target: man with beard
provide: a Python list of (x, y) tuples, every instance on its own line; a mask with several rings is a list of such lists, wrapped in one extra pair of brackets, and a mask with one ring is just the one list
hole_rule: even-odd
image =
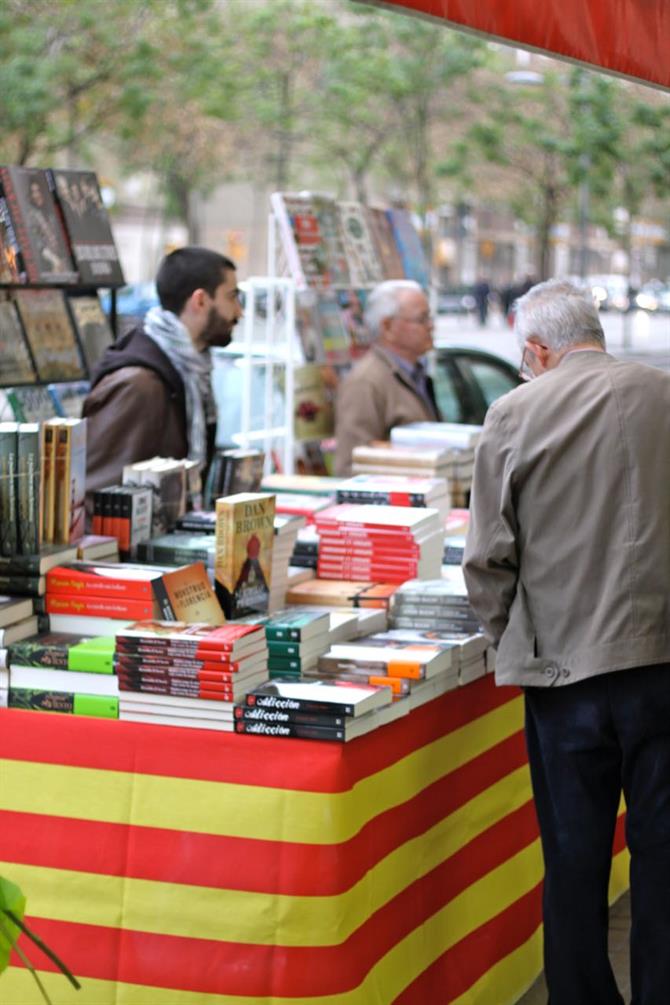
[(196, 459), (204, 477), (213, 451), (217, 416), (211, 384), (211, 348), (229, 345), (234, 327), (243, 314), (233, 261), (215, 252), (198, 246), (177, 249), (164, 258), (157, 273), (156, 284), (160, 305), (150, 309), (143, 320), (105, 351), (92, 376), (91, 391), (84, 404), (83, 414), (87, 421), (87, 492), (121, 482), (123, 466), (156, 456)]

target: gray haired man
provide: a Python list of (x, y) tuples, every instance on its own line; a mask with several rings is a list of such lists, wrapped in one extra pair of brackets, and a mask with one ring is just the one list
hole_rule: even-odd
[(392, 427), (418, 421), (439, 421), (441, 417), (435, 399), (432, 383), (423, 366), (422, 357), (433, 347), (433, 323), (427, 298), (419, 284), (408, 280), (394, 280), (379, 284), (368, 296), (365, 311), (365, 323), (375, 340), (371, 348), (340, 384), (336, 402), (336, 474), (342, 476), (350, 473), (352, 452), (355, 446), (388, 439)]
[(654, 368), (617, 360), (608, 353), (594, 302), (569, 283), (555, 280), (537, 285), (517, 302), (516, 329), (529, 382), (502, 397), (489, 410), (477, 452), (464, 568), (471, 603), (497, 648), (496, 683), (520, 685), (525, 689), (527, 747), (545, 862), (544, 900), (545, 970), (552, 1005), (622, 1005), (607, 954), (607, 895), (615, 824), (622, 790), (627, 804), (626, 835), (631, 857), (631, 971), (635, 1005), (655, 1005), (668, 1000), (670, 984), (670, 440), (670, 375)]

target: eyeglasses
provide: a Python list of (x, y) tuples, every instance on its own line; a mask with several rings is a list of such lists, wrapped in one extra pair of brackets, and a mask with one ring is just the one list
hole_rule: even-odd
[(522, 354), (520, 366), (518, 370), (518, 376), (522, 381), (527, 382), (534, 379), (535, 375), (530, 368), (526, 358), (527, 353), (527, 349), (524, 347)]
[(396, 315), (396, 318), (411, 324), (416, 324), (424, 326), (432, 325), (433, 319), (431, 315), (427, 313), (414, 317), (409, 317), (401, 315)]

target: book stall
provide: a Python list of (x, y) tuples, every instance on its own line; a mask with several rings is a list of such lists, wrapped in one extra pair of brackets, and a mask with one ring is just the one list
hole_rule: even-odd
[[(52, 957), (31, 946), (28, 953), (53, 1001), (63, 1005), (188, 1005), (445, 1003), (499, 1005), (516, 1001), (541, 970), (541, 855), (524, 746), (522, 698), (518, 690), (493, 686), (494, 657), (468, 603), (461, 566), (476, 427), (423, 423), (393, 431), (390, 442), (357, 449), (351, 479), (271, 471), (268, 413), (261, 442), (218, 448), (204, 485), (194, 462), (160, 457), (125, 466), (121, 483), (92, 493), (89, 528), (85, 524), (86, 421), (72, 416), (0, 423), (0, 802), (0, 874), (18, 885), (27, 897), (26, 921), (79, 978), (81, 993), (68, 986)], [(340, 217), (319, 199), (319, 239), (358, 286), (371, 277), (372, 219), (346, 203)], [(310, 251), (315, 226), (302, 197), (276, 199), (277, 220), (307, 236), (295, 258), (314, 304), (333, 302)], [(1, 989), (11, 1005), (35, 1005), (40, 997), (23, 957), (14, 950)], [(625, 888), (626, 854), (620, 818), (611, 895)], [(359, 244), (339, 259), (340, 218)], [(26, 365), (38, 366), (19, 306)]]

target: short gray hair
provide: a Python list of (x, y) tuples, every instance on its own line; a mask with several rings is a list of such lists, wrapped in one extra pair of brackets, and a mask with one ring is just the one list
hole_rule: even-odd
[(396, 315), (399, 308), (399, 302), (402, 292), (410, 290), (422, 293), (424, 292), (420, 284), (413, 280), (388, 280), (377, 285), (368, 296), (364, 312), (364, 319), (366, 326), (373, 337), (378, 338), (383, 320)]
[(605, 338), (595, 303), (589, 292), (584, 292), (567, 280), (553, 279), (535, 285), (515, 303), (515, 333), (522, 349), (526, 340), (535, 337), (555, 352), (559, 352), (573, 345), (581, 343), (591, 343), (605, 349)]

